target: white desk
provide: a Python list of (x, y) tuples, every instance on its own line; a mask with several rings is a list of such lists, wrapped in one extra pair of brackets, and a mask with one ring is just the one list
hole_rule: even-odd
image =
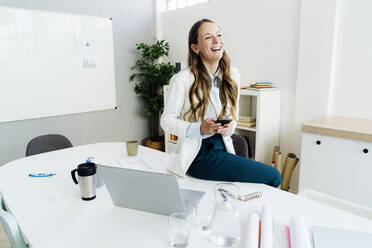
[[(72, 182), (70, 171), (90, 156), (106, 156), (114, 159), (123, 159), (125, 155), (125, 143), (98, 143), (33, 156), (17, 160), (0, 167), (0, 189), (8, 206), (19, 224), (21, 229), (33, 247), (37, 248), (64, 247), (80, 247), (168, 247), (167, 240), (168, 236), (167, 217), (129, 209), (115, 207), (105, 187), (97, 189), (97, 197), (94, 201), (81, 201), (79, 187)], [(319, 225), (372, 233), (372, 221), (337, 210), (301, 197), (260, 184), (240, 184), (241, 190), (245, 192), (259, 190), (263, 193), (263, 197), (250, 202), (242, 203), (238, 206), (242, 225), (245, 218), (250, 211), (260, 213), (263, 203), (269, 204), (275, 209), (275, 248), (286, 248), (284, 227), (292, 216), (299, 215), (303, 216), (310, 225)], [(179, 180), (181, 187), (206, 191), (209, 195), (213, 194), (212, 189), (213, 181), (206, 181), (190, 178)], [(209, 233), (193, 229), (191, 235), (189, 247), (214, 247), (209, 240)], [(140, 146), (139, 156), (149, 157), (152, 163), (162, 165), (161, 160), (166, 158), (167, 154)], [(58, 175), (48, 178), (29, 178), (28, 173), (54, 172)]]

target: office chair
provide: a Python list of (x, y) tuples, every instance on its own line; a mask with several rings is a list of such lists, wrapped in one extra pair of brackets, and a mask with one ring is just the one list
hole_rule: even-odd
[(5, 209), (4, 203), (3, 202), (1, 194), (0, 196), (0, 217), (1, 223), (3, 226), (6, 234), (13, 248), (26, 248), (28, 247), (23, 239), (17, 223), (13, 216), (8, 212)]
[(246, 140), (241, 136), (236, 134), (232, 134), (231, 137), (233, 141), (233, 145), (235, 150), (236, 155), (238, 155), (246, 158), (250, 157), (248, 155), (248, 146)]
[(299, 196), (307, 198), (316, 201), (341, 210), (372, 220), (372, 209), (369, 208), (361, 205), (355, 204), (355, 203), (336, 198), (332, 196), (323, 193), (308, 189), (304, 189), (299, 195)]
[(58, 134), (49, 134), (45, 135), (39, 136), (31, 140), (28, 144), (26, 150), (26, 156), (29, 156), (42, 153), (61, 149), (68, 148), (73, 146), (69, 139), (62, 135)]

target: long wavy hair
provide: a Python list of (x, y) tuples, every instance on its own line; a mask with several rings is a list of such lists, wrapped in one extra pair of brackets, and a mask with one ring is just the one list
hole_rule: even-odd
[[(198, 31), (201, 25), (206, 22), (215, 23), (211, 20), (207, 19), (202, 19), (197, 22), (191, 27), (188, 38), (188, 64), (189, 68), (193, 74), (195, 80), (192, 85), (189, 92), (189, 98), (191, 106), (189, 110), (185, 113), (184, 117), (186, 120), (195, 122), (203, 120), (209, 103), (211, 101), (210, 96), (211, 86), (212, 88), (211, 79), (199, 55), (192, 50), (191, 45), (198, 43)], [(237, 83), (232, 80), (230, 72), (230, 68), (231, 62), (229, 57), (225, 50), (219, 62), (219, 68), (222, 75), (222, 81), (219, 85), (219, 93), (222, 109), (217, 118), (226, 118), (231, 116), (235, 120), (237, 120), (236, 111), (238, 92), (238, 88)]]

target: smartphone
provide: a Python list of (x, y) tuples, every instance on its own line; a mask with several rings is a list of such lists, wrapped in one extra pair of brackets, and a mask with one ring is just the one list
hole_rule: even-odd
[(222, 126), (231, 122), (233, 120), (231, 119), (220, 119), (220, 118), (216, 120), (215, 123), (221, 123)]

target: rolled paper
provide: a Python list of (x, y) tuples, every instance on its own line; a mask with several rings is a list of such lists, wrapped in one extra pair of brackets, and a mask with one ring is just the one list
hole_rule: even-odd
[(290, 221), (290, 232), (291, 248), (312, 248), (312, 244), (309, 231), (307, 227), (306, 221), (301, 217), (295, 216), (297, 217), (292, 217)]
[(272, 163), (274, 167), (275, 161), (275, 154), (276, 152), (280, 152), (280, 146), (274, 146), (273, 150), (272, 159)]
[(283, 171), (282, 164), (282, 153), (280, 152), (275, 152), (274, 157), (275, 164), (274, 162), (275, 168), (280, 172), (281, 176)]
[(272, 207), (268, 206), (269, 205), (264, 205), (263, 208), (261, 220), (261, 231), (260, 244), (260, 248), (273, 248), (274, 224), (274, 220), (273, 211)]
[(285, 226), (286, 237), (288, 248), (291, 248), (291, 244), (290, 233), (289, 226)]
[(283, 170), (282, 177), (281, 189), (288, 191), (289, 187), (289, 183), (292, 175), (292, 173), (299, 160), (300, 159), (296, 158), (296, 155), (292, 153), (288, 153), (284, 166)]
[(243, 239), (243, 248), (258, 248), (259, 240), (259, 216), (255, 213), (250, 213), (246, 219), (245, 228)]

